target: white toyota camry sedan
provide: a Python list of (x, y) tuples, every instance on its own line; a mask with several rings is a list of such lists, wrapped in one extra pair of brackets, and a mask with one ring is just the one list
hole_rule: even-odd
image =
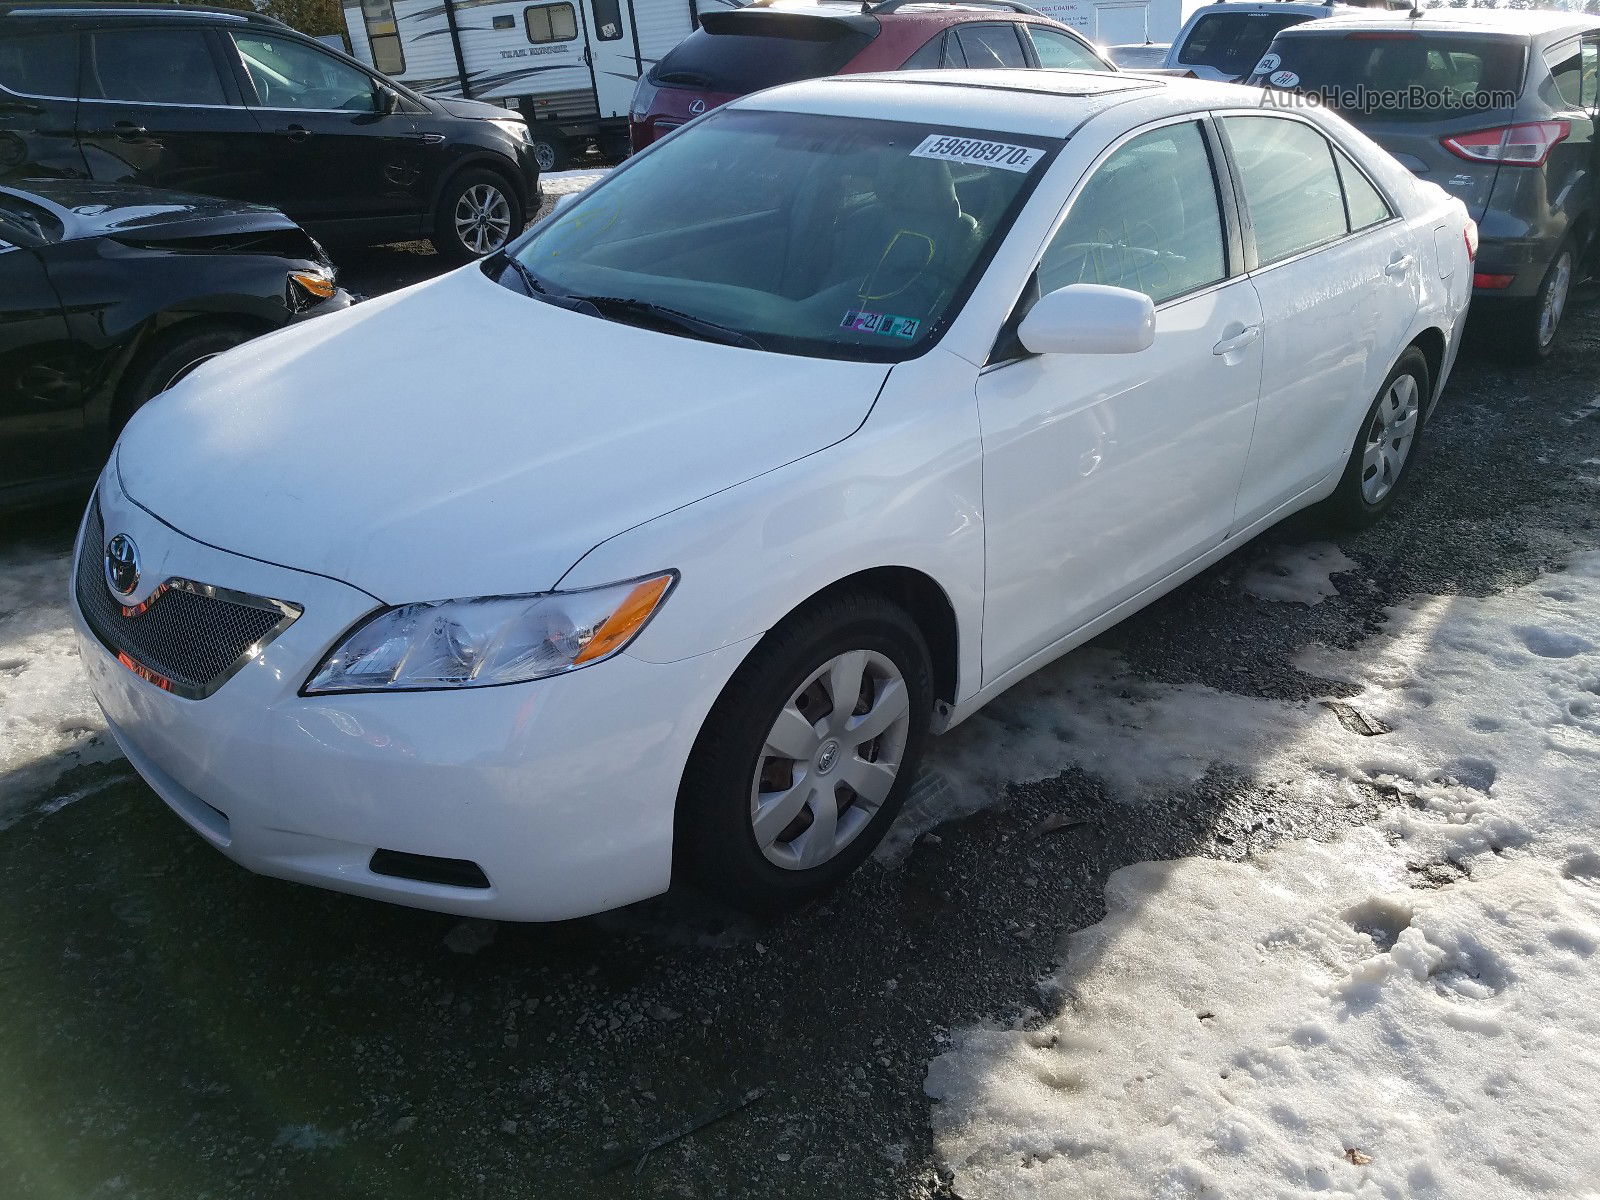
[(1265, 108), (1263, 92), (1176, 79), (1018, 70), (838, 77), (784, 87), (732, 102), (642, 153), (487, 262), (255, 341), (203, 366), (136, 416), (123, 435), (82, 523), (73, 591), (83, 660), (116, 739), (152, 788), (205, 840), (253, 871), (424, 908), (510, 919), (561, 919), (638, 901), (687, 876), (747, 906), (775, 907), (813, 895), (860, 864), (894, 818), (929, 740), (1029, 674), (1309, 504), (1356, 524), (1382, 515), (1406, 481), (1428, 414), (1456, 358), (1477, 232), (1460, 203), (1410, 173), (1333, 115)]

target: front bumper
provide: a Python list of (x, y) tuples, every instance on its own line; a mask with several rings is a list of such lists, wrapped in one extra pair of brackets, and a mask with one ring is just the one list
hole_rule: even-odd
[[(149, 581), (176, 576), (294, 602), (304, 614), (206, 700), (189, 700), (159, 689), (123, 665), (89, 630), (74, 596), (74, 619), (88, 680), (119, 745), (145, 780), (188, 825), (229, 858), (257, 873), (421, 908), (510, 920), (559, 920), (605, 910), (661, 893), (670, 883), (673, 810), (684, 763), (706, 713), (744, 650), (739, 646), (662, 666), (625, 655), (563, 677), (519, 685), (454, 691), (303, 697), (297, 691), (332, 643), (379, 602), (343, 583), (226, 553), (178, 534), (120, 493), (112, 470), (99, 491), (107, 536), (125, 532), (139, 544)], [(478, 864), (490, 886), (468, 888), (378, 873), (370, 865), (379, 849)]]

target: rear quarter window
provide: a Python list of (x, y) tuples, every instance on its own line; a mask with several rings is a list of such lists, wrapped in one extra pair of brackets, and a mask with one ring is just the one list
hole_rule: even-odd
[(692, 33), (660, 61), (647, 78), (655, 86), (680, 87), (741, 95), (790, 82), (833, 75), (871, 42), (875, 34), (834, 18), (813, 18), (793, 14), (728, 12), (706, 14), (701, 29)]

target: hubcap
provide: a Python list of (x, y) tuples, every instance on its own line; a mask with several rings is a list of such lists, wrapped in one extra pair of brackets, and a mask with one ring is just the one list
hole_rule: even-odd
[(498, 188), (486, 183), (470, 186), (459, 199), (454, 212), (454, 224), (460, 242), (474, 254), (483, 255), (493, 252), (506, 242), (511, 232), (511, 207), (506, 197)]
[(761, 750), (750, 792), (750, 814), (755, 841), (768, 861), (787, 870), (809, 870), (833, 859), (867, 827), (886, 801), (898, 775), (910, 731), (910, 697), (901, 671), (884, 654), (857, 650), (838, 655), (815, 670), (780, 710)]
[(1553, 340), (1562, 317), (1570, 288), (1572, 269), (1571, 252), (1563, 252), (1553, 266), (1551, 277), (1542, 302), (1540, 312), (1539, 337), (1541, 346), (1548, 346)]
[(533, 154), (536, 164), (541, 172), (549, 172), (554, 170), (556, 162), (556, 153), (554, 147), (545, 142), (536, 142), (533, 148)]
[(1362, 494), (1367, 504), (1377, 504), (1389, 494), (1398, 479), (1413, 445), (1419, 412), (1419, 388), (1414, 376), (1406, 374), (1395, 379), (1379, 403), (1368, 431), (1363, 459)]

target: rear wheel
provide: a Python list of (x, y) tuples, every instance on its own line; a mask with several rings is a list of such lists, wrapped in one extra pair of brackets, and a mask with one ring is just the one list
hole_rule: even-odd
[(1569, 239), (1558, 250), (1548, 268), (1537, 293), (1527, 300), (1516, 302), (1510, 320), (1504, 328), (1503, 347), (1506, 357), (1516, 362), (1535, 364), (1548, 357), (1553, 351), (1574, 279), (1576, 258), (1573, 242)]
[(1357, 529), (1373, 523), (1387, 511), (1411, 470), (1430, 392), (1429, 374), (1426, 359), (1416, 347), (1409, 347), (1394, 366), (1367, 412), (1336, 490), (1323, 505), (1323, 514), (1336, 524)]
[(841, 881), (869, 855), (892, 822), (916, 774), (925, 744), (934, 699), (928, 647), (914, 622), (903, 611), (870, 593), (851, 592), (824, 599), (773, 632), (740, 668), (709, 715), (686, 770), (679, 796), (675, 843), (677, 861), (705, 888), (742, 908), (771, 912), (810, 899)]
[(457, 262), (466, 262), (497, 251), (521, 231), (525, 222), (522, 202), (503, 177), (490, 170), (468, 170), (457, 176), (446, 185), (436, 211), (432, 241), (440, 255)]

